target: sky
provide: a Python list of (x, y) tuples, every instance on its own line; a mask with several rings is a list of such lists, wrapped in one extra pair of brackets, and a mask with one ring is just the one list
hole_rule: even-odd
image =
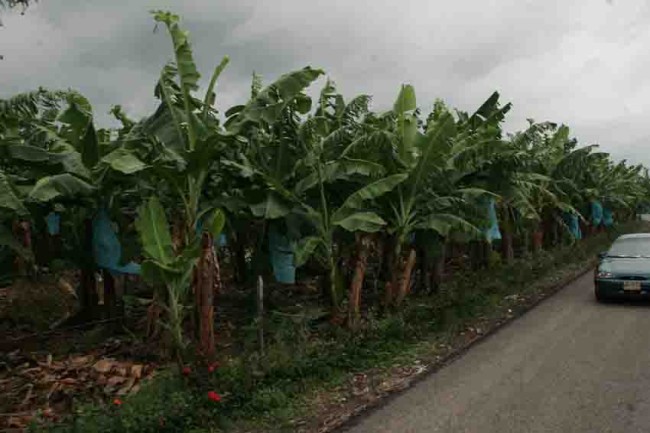
[(414, 84), (421, 109), (429, 111), (436, 97), (463, 111), (474, 111), (495, 89), (513, 108), (504, 127), (510, 132), (525, 128), (527, 118), (567, 124), (582, 145), (598, 143), (615, 158), (650, 166), (650, 17), (650, 2), (643, 0), (453, 0), (109, 0), (41, 0), (21, 15), (20, 10), (0, 12), (4, 26), (0, 30), (0, 98), (43, 86), (52, 89), (75, 88), (91, 100), (99, 125), (113, 126), (108, 110), (119, 103), (132, 118), (140, 119), (157, 106), (152, 92), (162, 66), (172, 58), (171, 43), (163, 28), (156, 32), (150, 9), (168, 9), (182, 16), (182, 26), (189, 30), (204, 89), (215, 66), (225, 54), (232, 60), (217, 85), (217, 108), (222, 112), (247, 100), (253, 70), (268, 83), (284, 73), (309, 65), (323, 69), (348, 99), (361, 93), (373, 96), (372, 109), (379, 111), (390, 108), (402, 83)]

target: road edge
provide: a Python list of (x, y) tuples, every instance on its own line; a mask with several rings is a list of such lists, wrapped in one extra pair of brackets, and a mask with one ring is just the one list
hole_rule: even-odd
[(370, 416), (376, 411), (388, 404), (393, 400), (412, 388), (419, 383), (462, 357), (473, 347), (485, 341), (520, 318), (576, 281), (593, 271), (596, 262), (592, 261), (579, 270), (564, 278), (560, 282), (541, 292), (539, 297), (515, 310), (512, 315), (496, 322), (493, 326), (487, 329), (482, 333), (457, 349), (447, 354), (437, 361), (428, 365), (421, 373), (414, 376), (398, 388), (388, 391), (379, 398), (366, 404), (355, 408), (347, 417), (341, 418), (339, 423), (318, 430), (318, 433), (343, 433), (358, 425), (360, 421)]

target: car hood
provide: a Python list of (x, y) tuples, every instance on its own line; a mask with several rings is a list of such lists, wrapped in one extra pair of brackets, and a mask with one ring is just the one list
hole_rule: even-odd
[(650, 278), (650, 258), (613, 258), (606, 258), (599, 264), (599, 270), (603, 272), (608, 272), (614, 274), (614, 276), (640, 276)]

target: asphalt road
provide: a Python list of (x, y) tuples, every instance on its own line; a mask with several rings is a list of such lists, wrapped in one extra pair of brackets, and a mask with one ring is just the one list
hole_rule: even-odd
[(596, 304), (593, 295), (592, 275), (588, 274), (471, 349), (462, 357), (429, 377), (368, 416), (360, 419), (346, 431), (357, 433), (455, 432), (498, 433), (559, 432), (563, 433), (650, 432), (650, 306), (641, 304)]

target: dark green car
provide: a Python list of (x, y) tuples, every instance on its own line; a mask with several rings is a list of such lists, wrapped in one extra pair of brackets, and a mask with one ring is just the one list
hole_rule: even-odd
[(650, 233), (621, 235), (612, 245), (608, 251), (600, 254), (600, 262), (595, 275), (595, 296), (598, 301), (604, 301), (617, 298), (650, 299)]

